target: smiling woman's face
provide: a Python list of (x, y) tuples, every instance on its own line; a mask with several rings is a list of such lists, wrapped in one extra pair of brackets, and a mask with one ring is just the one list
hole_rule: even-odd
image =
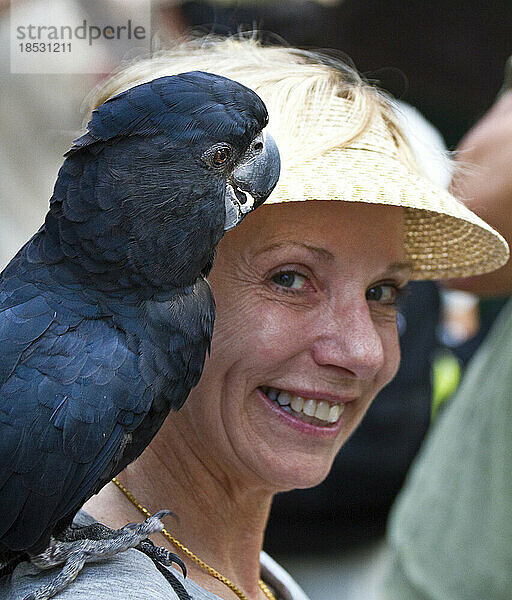
[(401, 208), (354, 203), (310, 202), (281, 204), (260, 208), (221, 241), (210, 281), (218, 305), (212, 348), (200, 382), (178, 414), (185, 435), (193, 435), (195, 447), (215, 467), (244, 483), (266, 484), (276, 490), (313, 486), (325, 477), (338, 450), (357, 426), (376, 393), (394, 377), (399, 361), (395, 300), (410, 274), (403, 252), (403, 214)]

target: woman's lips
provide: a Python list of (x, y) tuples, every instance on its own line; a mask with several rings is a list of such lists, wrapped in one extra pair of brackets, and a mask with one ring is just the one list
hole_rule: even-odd
[(275, 388), (268, 386), (262, 386), (258, 389), (270, 402), (284, 412), (306, 424), (312, 425), (316, 428), (320, 428), (328, 430), (338, 429), (345, 406), (345, 403), (354, 400), (352, 398), (344, 400), (338, 399), (335, 401), (319, 398), (310, 398), (306, 394), (302, 395), (286, 390)]
[(276, 403), (286, 412), (294, 413), (297, 417), (301, 418), (307, 422), (322, 425), (336, 424), (344, 410), (344, 404), (336, 403), (331, 403), (326, 400), (319, 400), (303, 397), (284, 390), (268, 387), (263, 387), (262, 390), (269, 399)]

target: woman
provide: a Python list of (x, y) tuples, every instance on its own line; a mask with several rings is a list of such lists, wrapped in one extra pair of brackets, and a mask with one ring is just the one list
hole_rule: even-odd
[[(136, 65), (119, 74), (99, 91), (97, 103), (125, 88), (156, 77), (196, 69), (214, 72), (238, 80), (258, 92), (269, 108), (271, 132), (279, 144), (283, 166), (281, 180), (268, 203), (222, 240), (210, 279), (218, 308), (211, 352), (201, 380), (179, 412), (170, 416), (147, 451), (120, 476), (121, 490), (112, 483), (84, 507), (94, 518), (114, 528), (139, 519), (141, 505), (153, 512), (169, 506), (179, 517), (167, 526), (193, 554), (181, 554), (189, 573), (183, 584), (193, 598), (305, 599), (302, 591), (260, 550), (272, 496), (279, 491), (315, 485), (325, 477), (337, 452), (360, 421), (376, 393), (393, 377), (399, 363), (395, 303), (407, 280), (461, 276), (496, 269), (508, 256), (507, 244), (489, 226), (418, 174), (387, 99), (361, 81), (351, 69), (329, 57), (286, 48), (263, 48), (253, 41), (211, 41), (190, 43), (158, 59)], [(77, 579), (57, 598), (176, 598), (174, 590), (146, 556), (135, 549), (102, 563), (86, 565)], [(44, 576), (30, 577), (27, 565), (20, 565), (0, 593), (8, 599), (20, 598), (44, 581)], [(157, 534), (154, 543), (177, 551), (167, 537)]]

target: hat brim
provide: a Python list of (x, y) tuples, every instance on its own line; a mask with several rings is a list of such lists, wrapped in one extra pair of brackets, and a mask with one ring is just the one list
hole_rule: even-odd
[(509, 255), (508, 245), (501, 235), (466, 207), (451, 194), (420, 175), (409, 171), (399, 160), (377, 151), (358, 148), (337, 148), (315, 158), (298, 161), (283, 160), (282, 176), (266, 204), (313, 200), (333, 200), (404, 207), (405, 211), (405, 249), (413, 267), (412, 280), (430, 280), (472, 276), (496, 270), (507, 262)]

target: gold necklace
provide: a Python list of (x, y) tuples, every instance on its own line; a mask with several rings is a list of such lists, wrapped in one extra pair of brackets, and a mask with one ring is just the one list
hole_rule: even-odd
[[(234, 592), (241, 600), (249, 600), (244, 592), (230, 580), (224, 576), (202, 560), (175, 538), (164, 528), (159, 532), (184, 554), (199, 565), (207, 573), (221, 582)], [(138, 510), (148, 518), (151, 514), (115, 476), (112, 481)], [(260, 589), (269, 600), (277, 600), (272, 592), (262, 579), (259, 579), (258, 584)]]

